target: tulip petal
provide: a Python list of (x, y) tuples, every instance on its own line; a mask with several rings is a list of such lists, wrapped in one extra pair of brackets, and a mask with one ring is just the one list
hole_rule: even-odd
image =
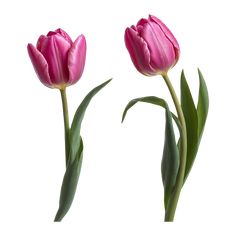
[(58, 34), (59, 34), (65, 39), (66, 39), (72, 46), (73, 42), (71, 38), (65, 31), (60, 28), (58, 28), (58, 29), (54, 31)]
[(158, 24), (159, 25), (161, 29), (169, 40), (173, 45), (175, 52), (176, 56), (176, 60), (175, 64), (176, 64), (179, 58), (180, 50), (180, 48), (178, 42), (172, 33), (164, 23), (156, 17), (151, 15), (149, 15), (149, 20), (150, 20)]
[(144, 18), (143, 18), (139, 20), (136, 26), (136, 27), (141, 26), (143, 26), (148, 23), (148, 20)]
[(137, 70), (141, 73), (145, 75), (154, 75), (156, 74), (154, 69), (150, 66), (150, 54), (149, 49), (146, 42), (144, 41), (142, 37), (139, 36), (137, 31), (134, 28), (136, 27), (130, 27), (132, 28), (127, 28), (125, 32), (125, 43), (128, 50), (130, 54), (130, 56)]
[(84, 69), (86, 57), (86, 40), (84, 36), (85, 35), (80, 35), (75, 41), (69, 51), (68, 56), (68, 61), (69, 79), (68, 84), (73, 84), (77, 82), (81, 77)]
[(48, 87), (52, 88), (53, 86), (53, 85), (50, 78), (48, 69), (48, 65), (46, 60), (42, 54), (31, 44), (28, 44), (27, 49), (28, 49), (28, 53), (34, 68), (38, 77), (43, 84)]
[(68, 82), (68, 70), (66, 66), (67, 62), (68, 52), (71, 46), (68, 41), (58, 34), (57, 34), (50, 36), (45, 39), (43, 44), (41, 48), (41, 52), (44, 56), (48, 64), (49, 72), (50, 77), (53, 84), (58, 84), (56, 85), (65, 84)]
[(149, 48), (151, 57), (150, 63), (152, 67), (157, 68), (161, 71), (165, 71), (165, 70), (170, 68), (175, 62), (175, 52), (172, 43), (168, 40), (158, 24), (149, 21), (147, 25), (146, 23), (141, 32), (140, 35), (146, 42)]
[(41, 47), (42, 48), (46, 38), (48, 38), (44, 35), (41, 35), (38, 40), (37, 43), (36, 48), (40, 51), (41, 51)]

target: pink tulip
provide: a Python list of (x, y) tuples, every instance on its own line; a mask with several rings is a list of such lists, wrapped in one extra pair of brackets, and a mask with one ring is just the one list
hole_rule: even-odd
[(125, 34), (125, 43), (128, 50), (133, 63), (138, 71), (143, 74), (149, 76), (160, 74), (166, 74), (168, 70), (174, 66), (177, 62), (179, 58), (180, 51), (179, 46), (177, 41), (169, 29), (165, 25), (165, 24), (155, 17), (150, 15), (148, 19), (142, 19), (138, 22), (136, 26), (132, 26), (126, 29)]
[(57, 29), (56, 31), (51, 31), (45, 36), (43, 35), (39, 37), (36, 48), (30, 43), (27, 47), (29, 56), (36, 72), (41, 82), (46, 86), (52, 88), (64, 89), (67, 86), (74, 84), (81, 78), (83, 71), (85, 63), (86, 55), (86, 42), (85, 37), (81, 34), (73, 43), (70, 37), (66, 32), (61, 29)]

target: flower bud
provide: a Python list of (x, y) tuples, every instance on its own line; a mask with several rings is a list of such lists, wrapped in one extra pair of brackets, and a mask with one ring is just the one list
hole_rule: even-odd
[(150, 15), (148, 19), (142, 19), (138, 22), (136, 26), (132, 26), (126, 29), (125, 34), (125, 43), (130, 55), (134, 65), (139, 72), (145, 75), (150, 76), (161, 74), (166, 74), (168, 70), (174, 66), (177, 62), (179, 58), (180, 51), (179, 46), (177, 41), (169, 29), (159, 19), (155, 17)]
[(68, 86), (74, 84), (81, 78), (83, 71), (85, 63), (86, 55), (86, 42), (85, 37), (81, 34), (73, 43), (70, 37), (66, 32), (61, 29), (57, 29), (56, 31), (51, 31), (45, 36), (43, 35), (39, 37), (36, 47), (29, 43), (27, 47), (29, 56), (36, 72), (40, 80), (44, 85), (48, 87), (53, 88), (63, 89)]

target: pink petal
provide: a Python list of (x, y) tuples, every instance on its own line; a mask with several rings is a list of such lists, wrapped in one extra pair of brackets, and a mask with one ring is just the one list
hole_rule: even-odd
[(50, 78), (48, 70), (48, 66), (47, 62), (44, 57), (32, 44), (28, 44), (27, 49), (28, 49), (28, 53), (34, 68), (38, 76), (38, 77), (43, 84), (48, 87), (53, 87)]
[(148, 24), (148, 20), (144, 18), (143, 18), (139, 20), (136, 26), (136, 27), (140, 26), (144, 26), (147, 22)]
[(38, 40), (37, 43), (36, 48), (40, 51), (41, 51), (41, 47), (42, 48), (45, 41), (45, 39), (46, 39), (48, 38), (44, 35), (41, 35)]
[(176, 60), (175, 65), (178, 60), (180, 53), (180, 48), (178, 42), (172, 33), (164, 23), (156, 17), (151, 15), (149, 15), (149, 20), (154, 22), (158, 24), (163, 32), (173, 45), (175, 52), (176, 56)]
[(62, 37), (62, 36), (55, 34), (56, 35), (49, 36), (46, 38), (41, 48), (41, 52), (48, 63), (49, 73), (52, 83), (58, 85), (67, 83), (69, 78), (69, 74), (68, 70), (67, 65), (68, 52), (71, 46), (69, 42)]
[(130, 56), (137, 70), (141, 73), (145, 75), (153, 75), (155, 74), (155, 70), (150, 66), (150, 54), (149, 49), (146, 42), (144, 41), (142, 37), (139, 36), (137, 31), (136, 31), (132, 28), (127, 28), (125, 32), (125, 43), (128, 50), (130, 54)]
[(48, 36), (59, 35), (63, 37), (65, 39), (66, 39), (72, 46), (73, 42), (70, 37), (65, 31), (60, 28), (56, 29), (58, 30), (53, 31), (49, 31), (47, 35)]
[(175, 61), (175, 52), (172, 44), (168, 39), (162, 30), (159, 26), (159, 25), (153, 22), (150, 22), (144, 26), (142, 31), (140, 34), (146, 42), (150, 51), (151, 59), (150, 63), (156, 70), (163, 71), (170, 68), (173, 64)]
[(55, 31), (55, 32), (59, 34), (64, 38), (72, 45), (73, 43), (72, 39), (70, 37), (65, 31), (60, 28)]
[(68, 65), (69, 75), (69, 79), (68, 83), (71, 84), (73, 84), (77, 82), (81, 77), (84, 69), (86, 57), (86, 40), (84, 36), (82, 35), (80, 35), (75, 41), (69, 51), (68, 56)]

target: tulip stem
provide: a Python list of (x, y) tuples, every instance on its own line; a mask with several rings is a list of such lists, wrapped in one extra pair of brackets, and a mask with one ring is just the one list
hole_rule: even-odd
[(176, 209), (180, 194), (184, 181), (184, 177), (186, 164), (187, 146), (187, 136), (186, 125), (184, 116), (180, 103), (173, 87), (167, 74), (163, 74), (165, 75), (162, 75), (168, 88), (175, 106), (180, 124), (181, 124), (180, 139), (180, 161), (179, 168), (174, 189), (171, 195), (165, 211), (165, 221), (168, 222), (172, 222), (174, 219)]
[(68, 106), (66, 93), (66, 89), (65, 88), (60, 90), (61, 94), (62, 105), (63, 109), (64, 124), (65, 140), (65, 149), (66, 161), (66, 165), (67, 167), (69, 156), (69, 131), (70, 133), (69, 119)]

